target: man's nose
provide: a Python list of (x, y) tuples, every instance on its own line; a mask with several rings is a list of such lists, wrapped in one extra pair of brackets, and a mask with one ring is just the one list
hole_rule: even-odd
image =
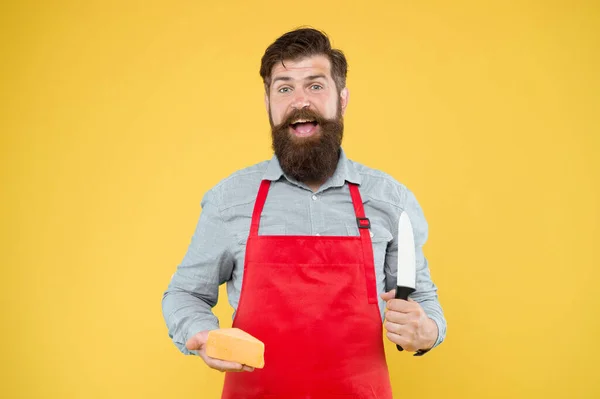
[(304, 93), (300, 91), (296, 91), (294, 94), (294, 98), (292, 104), (292, 108), (299, 110), (300, 109), (307, 108), (311, 105), (310, 104), (309, 100), (305, 93)]

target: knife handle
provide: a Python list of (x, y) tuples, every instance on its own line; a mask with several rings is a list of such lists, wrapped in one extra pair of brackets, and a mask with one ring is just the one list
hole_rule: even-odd
[[(407, 300), (409, 295), (415, 291), (415, 289), (411, 287), (399, 286), (397, 286), (395, 297), (397, 299)], [(400, 345), (396, 345), (399, 351), (403, 351), (403, 349)]]

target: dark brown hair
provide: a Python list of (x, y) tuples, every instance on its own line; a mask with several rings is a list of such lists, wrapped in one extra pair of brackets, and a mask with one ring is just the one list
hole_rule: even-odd
[(347, 62), (345, 56), (341, 50), (331, 48), (331, 44), (326, 34), (318, 30), (311, 28), (300, 28), (284, 34), (267, 48), (261, 60), (260, 74), (263, 80), (266, 92), (268, 93), (271, 82), (271, 73), (274, 66), (278, 63), (284, 64), (284, 60), (295, 61), (305, 57), (317, 55), (324, 55), (330, 60), (331, 66), (331, 74), (339, 93), (346, 85), (347, 67)]

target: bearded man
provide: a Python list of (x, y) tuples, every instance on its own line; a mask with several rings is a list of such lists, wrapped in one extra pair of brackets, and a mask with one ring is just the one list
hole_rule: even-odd
[[(427, 238), (427, 222), (413, 193), (388, 175), (349, 160), (342, 149), (343, 119), (349, 100), (349, 92), (346, 86), (347, 62), (343, 52), (332, 48), (328, 37), (317, 29), (303, 28), (286, 33), (268, 47), (262, 59), (260, 72), (265, 88), (265, 102), (271, 126), (274, 155), (272, 159), (239, 171), (226, 178), (205, 194), (202, 203), (203, 210), (187, 253), (175, 273), (163, 298), (163, 314), (173, 342), (183, 353), (197, 355), (211, 368), (227, 371), (222, 398), (392, 398), (392, 392), (383, 343), (383, 336), (415, 355), (422, 355), (443, 342), (446, 332), (446, 323), (422, 248)], [(227, 283), (229, 301), (235, 312), (233, 324), (265, 343), (265, 366), (261, 369), (209, 357), (205, 350), (208, 332), (219, 328), (218, 320), (211, 310), (217, 303), (219, 285)], [(398, 224), (402, 211), (412, 220), (416, 262), (416, 288), (407, 301), (395, 298), (398, 249)]]

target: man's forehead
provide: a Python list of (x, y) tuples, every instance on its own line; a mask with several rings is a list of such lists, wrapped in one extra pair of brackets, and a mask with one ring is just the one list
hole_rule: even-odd
[(299, 78), (304, 76), (313, 75), (317, 72), (320, 74), (325, 74), (326, 76), (331, 77), (330, 69), (332, 68), (329, 59), (325, 56), (317, 55), (293, 60), (284, 60), (283, 63), (279, 62), (274, 65), (271, 72), (271, 77), (274, 78), (280, 75), (294, 75)]

